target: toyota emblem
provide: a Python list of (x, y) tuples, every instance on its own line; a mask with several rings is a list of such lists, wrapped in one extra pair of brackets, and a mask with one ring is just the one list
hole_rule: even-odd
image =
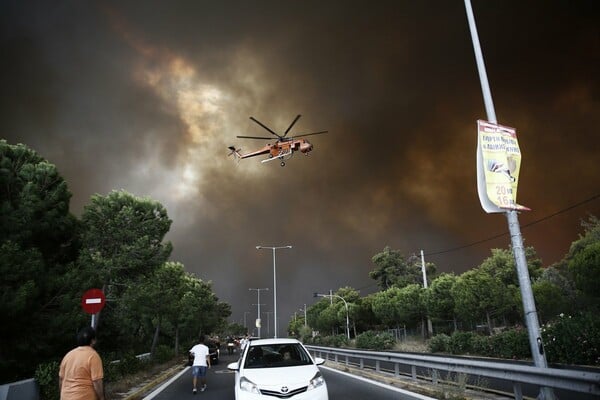
[(290, 389), (286, 386), (284, 386), (281, 388), (281, 392), (283, 393), (287, 393), (289, 390)]

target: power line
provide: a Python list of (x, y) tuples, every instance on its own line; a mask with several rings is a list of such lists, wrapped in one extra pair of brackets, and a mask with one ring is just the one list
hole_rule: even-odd
[[(534, 225), (571, 210), (589, 202), (593, 201), (600, 198), (600, 194), (596, 194), (587, 199), (567, 207), (556, 212), (524, 225), (520, 228), (526, 228)], [(424, 254), (428, 256), (443, 254), (474, 246), (483, 243), (505, 236), (509, 235), (509, 231), (507, 231), (500, 234), (480, 240), (464, 245), (449, 249), (430, 253)]]
[[(600, 198), (600, 194), (596, 194), (587, 199), (584, 200), (541, 218), (521, 226), (525, 228), (532, 226), (549, 219), (566, 212), (585, 204)], [(448, 253), (462, 249), (470, 247), (483, 243), (505, 236), (509, 235), (509, 231), (496, 235), (464, 245), (445, 250), (430, 253), (426, 253), (423, 255), (429, 256)], [(360, 292), (362, 290), (368, 289), (378, 285), (378, 283), (377, 282), (355, 289)]]

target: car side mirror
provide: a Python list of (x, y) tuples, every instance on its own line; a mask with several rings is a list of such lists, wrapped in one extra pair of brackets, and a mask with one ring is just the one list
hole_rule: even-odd
[(318, 357), (317, 356), (314, 360), (316, 365), (321, 365), (325, 363), (325, 359)]
[(227, 365), (227, 369), (234, 371), (238, 371), (239, 369), (239, 364), (238, 362), (234, 362)]

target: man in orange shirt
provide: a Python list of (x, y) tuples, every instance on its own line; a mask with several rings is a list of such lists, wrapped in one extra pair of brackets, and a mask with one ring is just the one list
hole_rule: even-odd
[(59, 378), (60, 400), (88, 400), (93, 399), (104, 400), (103, 375), (103, 370), (102, 361), (99, 355), (93, 348), (96, 342), (96, 331), (91, 327), (85, 327), (77, 334), (77, 347), (66, 354), (60, 365)]

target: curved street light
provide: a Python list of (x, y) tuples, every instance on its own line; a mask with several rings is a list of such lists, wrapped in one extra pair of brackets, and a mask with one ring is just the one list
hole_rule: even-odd
[(344, 302), (346, 310), (346, 328), (347, 336), (348, 340), (350, 340), (349, 321), (349, 312), (348, 305), (345, 299), (342, 297), (338, 295), (334, 294), (322, 294), (315, 292), (313, 297), (326, 297), (330, 298), (335, 297), (339, 298)]

